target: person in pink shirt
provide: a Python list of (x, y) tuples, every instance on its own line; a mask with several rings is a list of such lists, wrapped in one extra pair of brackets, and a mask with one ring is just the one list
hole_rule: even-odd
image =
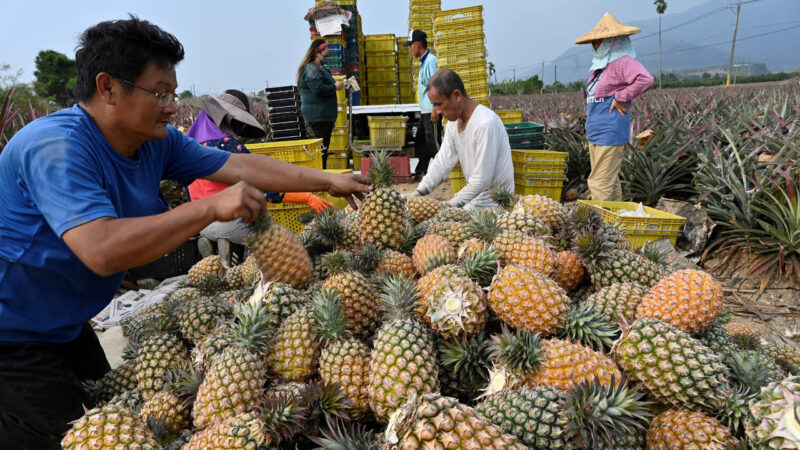
[(619, 179), (619, 172), (623, 158), (624, 150), (630, 139), (630, 110), (632, 100), (642, 94), (653, 86), (653, 77), (636, 58), (629, 36), (640, 32), (638, 27), (622, 25), (611, 13), (606, 13), (592, 30), (576, 40), (576, 44), (592, 44), (594, 53), (590, 74), (584, 90), (587, 107), (586, 136), (589, 145), (591, 168), (591, 173), (587, 181), (592, 199), (602, 201), (622, 201), (622, 191)]

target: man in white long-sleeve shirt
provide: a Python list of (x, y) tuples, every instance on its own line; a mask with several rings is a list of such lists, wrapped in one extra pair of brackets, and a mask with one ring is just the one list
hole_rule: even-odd
[(490, 190), (494, 188), (502, 188), (514, 192), (514, 176), (509, 139), (501, 119), (491, 110), (471, 99), (467, 94), (462, 79), (450, 69), (440, 69), (431, 79), (428, 86), (428, 95), (436, 111), (448, 120), (442, 144), (436, 156), (429, 166), (427, 173), (410, 197), (426, 195), (447, 179), (454, 166), (459, 162), (468, 184), (446, 203), (455, 207), (462, 207), (467, 210), (480, 209), (498, 206), (491, 197)]

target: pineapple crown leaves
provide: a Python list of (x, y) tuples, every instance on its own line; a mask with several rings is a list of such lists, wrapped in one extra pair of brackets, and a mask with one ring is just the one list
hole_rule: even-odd
[(380, 297), (382, 301), (381, 309), (384, 311), (384, 322), (391, 322), (411, 318), (416, 318), (417, 313), (414, 309), (418, 304), (420, 300), (419, 293), (415, 282), (412, 278), (407, 278), (394, 274), (379, 276), (376, 281), (381, 288), (381, 293)]
[(723, 425), (730, 427), (739, 437), (744, 435), (745, 422), (754, 419), (749, 407), (750, 402), (757, 398), (758, 392), (753, 393), (748, 388), (741, 386), (736, 386), (726, 392), (720, 404), (716, 415)]
[(573, 340), (576, 340), (587, 346), (599, 351), (604, 352), (608, 351), (619, 336), (620, 332), (619, 326), (612, 322), (610, 322), (604, 314), (598, 312), (588, 304), (580, 304), (569, 312), (565, 321), (563, 331), (563, 335)]
[(508, 210), (512, 208), (515, 202), (514, 192), (510, 190), (500, 186), (496, 186), (490, 191), (492, 199), (502, 208)]
[(144, 326), (145, 332), (141, 334), (143, 340), (154, 334), (163, 333), (167, 333), (177, 335), (179, 334), (178, 326), (170, 316), (163, 314), (154, 314), (151, 320), (147, 321)]
[(193, 406), (196, 395), (203, 380), (203, 373), (186, 361), (181, 363), (168, 369), (162, 378), (164, 381), (164, 389), (177, 395), (182, 401), (182, 407), (190, 411)]
[(461, 266), (465, 269), (470, 278), (484, 288), (490, 286), (495, 275), (498, 269), (498, 262), (500, 257), (492, 245), (484, 249), (481, 249), (466, 258), (461, 262)]
[(248, 228), (252, 236), (248, 236), (248, 241), (250, 241), (253, 234), (258, 234), (263, 231), (267, 229), (273, 222), (272, 218), (268, 210), (266, 213), (260, 216), (250, 223)]
[(667, 263), (664, 252), (659, 250), (648, 243), (647, 243), (638, 251), (642, 256), (663, 268), (667, 268)]
[(607, 386), (596, 377), (592, 381), (585, 380), (575, 385), (565, 404), (564, 413), (569, 419), (567, 431), (580, 448), (603, 448), (605, 443), (610, 442), (615, 435), (646, 431), (651, 414), (648, 409), (652, 405), (643, 399), (645, 394), (636, 387), (629, 388), (625, 379), (617, 380), (613, 377)]
[(330, 275), (347, 271), (354, 270), (356, 263), (355, 256), (350, 251), (344, 250), (337, 250), (323, 255), (323, 263), (329, 274)]
[(319, 445), (321, 449), (330, 450), (377, 450), (379, 447), (379, 439), (374, 432), (368, 429), (365, 425), (359, 424), (349, 424), (345, 425), (342, 421), (334, 420), (328, 423), (328, 428), (318, 436), (310, 438), (315, 444)]
[(141, 348), (141, 344), (137, 342), (133, 342), (131, 341), (123, 348), (122, 352), (122, 356), (123, 360), (128, 361), (134, 360), (138, 355), (139, 349)]
[(726, 310), (721, 310), (716, 319), (715, 320), (716, 323), (721, 326), (732, 322), (734, 318), (732, 313), (730, 311)]
[(245, 302), (238, 305), (235, 311), (233, 321), (227, 323), (233, 343), (239, 345), (256, 353), (261, 353), (266, 349), (275, 331), (272, 324), (275, 320), (274, 314), (270, 312), (262, 301)]
[(513, 332), (504, 326), (502, 332), (498, 335), (492, 336), (492, 341), (490, 345), (490, 353), (495, 363), (506, 367), (513, 373), (522, 376), (537, 371), (544, 358), (541, 353), (540, 344), (540, 335), (531, 333), (525, 330), (520, 330)]
[(603, 225), (603, 219), (598, 209), (590, 205), (578, 203), (571, 211), (567, 220), (570, 224), (569, 228), (571, 228), (574, 233), (578, 233), (586, 231), (596, 232), (602, 229)]
[(134, 412), (138, 413), (138, 412), (145, 401), (141, 393), (138, 389), (132, 389), (123, 392), (115, 396), (107, 402), (105, 406), (112, 405), (116, 405), (119, 407), (126, 408)]
[(284, 441), (288, 441), (299, 432), (303, 431), (303, 425), (307, 417), (307, 410), (296, 396), (287, 392), (273, 393), (266, 396), (261, 407), (257, 412), (262, 422), (263, 429), (272, 440), (272, 444), (278, 444)]
[(393, 169), (389, 163), (389, 152), (385, 150), (373, 152), (371, 158), (371, 165), (368, 176), (373, 186), (378, 187), (386, 187), (391, 186), (392, 182)]
[(160, 444), (164, 445), (176, 440), (179, 436), (179, 434), (172, 430), (168, 425), (163, 416), (157, 416), (149, 415), (146, 420), (145, 423), (147, 427), (152, 433), (155, 438)]
[(318, 430), (322, 421), (328, 422), (334, 419), (349, 419), (346, 411), (354, 406), (352, 402), (342, 389), (340, 383), (329, 383), (322, 381), (316, 381), (309, 384), (304, 393), (304, 402), (306, 406), (306, 429), (310, 431)]
[(429, 222), (422, 222), (414, 226), (407, 229), (404, 239), (400, 246), (399, 251), (411, 257), (415, 246), (417, 241), (423, 237), (426, 233)]
[(472, 337), (464, 337), (459, 340), (447, 341), (440, 341), (438, 351), (440, 364), (443, 369), (453, 373), (466, 374), (470, 379), (475, 380), (482, 385), (488, 381), (491, 358), (488, 343), (484, 334), (483, 333)]
[(587, 267), (592, 267), (594, 261), (599, 260), (606, 259), (614, 249), (614, 244), (605, 240), (599, 235), (590, 231), (583, 231), (576, 235), (573, 242), (575, 252)]
[(730, 352), (726, 361), (732, 381), (743, 389), (747, 393), (755, 395), (759, 393), (761, 388), (772, 382), (777, 381), (783, 378), (784, 374), (773, 358), (763, 354), (759, 351), (745, 352), (735, 350)]
[(329, 208), (317, 215), (317, 219), (313, 227), (313, 231), (319, 238), (322, 244), (330, 248), (334, 247), (341, 242), (344, 236), (345, 232), (342, 213), (332, 208)]
[(329, 288), (323, 288), (312, 295), (312, 304), (314, 311), (314, 316), (318, 326), (319, 335), (323, 343), (329, 343), (347, 336), (347, 331), (346, 322), (343, 311), (341, 307), (341, 301), (336, 290)]
[(298, 221), (303, 224), (307, 225), (314, 221), (317, 217), (317, 213), (312, 210), (313, 211), (307, 211), (303, 213), (298, 216)]
[(368, 275), (372, 273), (378, 265), (383, 255), (383, 250), (378, 246), (372, 243), (364, 243), (357, 253), (354, 268), (363, 274)]
[(218, 274), (216, 275), (208, 276), (203, 278), (198, 285), (197, 288), (200, 292), (202, 296), (213, 296), (227, 290), (229, 286), (223, 274)]
[(490, 210), (477, 210), (470, 213), (470, 217), (469, 230), (472, 235), (485, 241), (490, 242), (499, 234), (500, 228), (497, 222), (497, 217), (496, 213)]

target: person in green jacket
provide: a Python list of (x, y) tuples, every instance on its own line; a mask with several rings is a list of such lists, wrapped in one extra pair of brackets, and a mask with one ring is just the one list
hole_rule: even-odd
[(325, 67), (329, 51), (327, 42), (322, 39), (315, 39), (309, 48), (297, 73), (298, 88), (301, 94), (301, 112), (304, 119), (309, 125), (314, 133), (314, 137), (323, 139), (323, 169), (327, 168), (327, 158), (331, 135), (334, 127), (338, 112), (338, 108), (336, 91), (344, 88), (344, 82), (336, 82), (333, 78), (329, 69)]

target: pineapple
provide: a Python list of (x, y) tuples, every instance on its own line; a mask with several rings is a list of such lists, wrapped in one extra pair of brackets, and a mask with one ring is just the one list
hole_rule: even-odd
[(264, 305), (260, 302), (240, 304), (234, 316), (234, 320), (227, 328), (226, 336), (228, 343), (220, 352), (210, 356), (204, 378), (199, 387), (192, 413), (194, 426), (200, 430), (217, 422), (252, 409), (258, 404), (267, 380), (266, 366), (262, 355), (273, 332), (271, 325), (272, 318)]
[(529, 389), (522, 389), (500, 392), (488, 397), (475, 407), (476, 411), (486, 417), (494, 424), (501, 427), (504, 431), (519, 438), (521, 442), (531, 448), (563, 449), (570, 448), (567, 428), (568, 420), (564, 412), (564, 406), (567, 396), (566, 392), (558, 388), (542, 386)]
[(135, 365), (135, 371), (137, 375), (137, 386), (144, 397), (148, 398), (164, 387), (164, 382), (162, 378), (170, 368), (189, 361), (189, 351), (176, 333), (175, 326), (168, 322), (162, 322), (157, 326), (161, 327), (159, 331), (147, 338), (141, 343)]
[(713, 351), (727, 360), (737, 348), (735, 344), (724, 328), (715, 322), (714, 322), (703, 330), (703, 331), (694, 335), (694, 337), (698, 339)]
[(413, 262), (418, 272), (423, 275), (427, 274), (437, 267), (447, 264), (451, 264), (455, 262), (456, 257), (454, 248), (448, 240), (441, 236), (433, 234), (429, 234), (421, 238), (415, 245), (413, 253)]
[(740, 322), (731, 322), (723, 325), (723, 327), (734, 340), (738, 346), (744, 349), (751, 350), (758, 348), (760, 345), (760, 335), (750, 327)]
[(566, 212), (565, 208), (558, 202), (549, 198), (538, 195), (525, 195), (520, 198), (513, 210), (515, 212), (522, 212), (534, 216), (542, 221), (554, 232), (560, 229), (565, 220)]
[(556, 254), (555, 261), (555, 266), (550, 275), (566, 292), (572, 291), (583, 283), (585, 275), (585, 268), (576, 254), (571, 251), (561, 251)]
[(426, 221), (436, 216), (445, 206), (444, 202), (437, 201), (427, 197), (419, 197), (411, 199), (407, 203), (407, 208), (413, 218), (414, 222), (418, 223)]
[(454, 397), (465, 402), (471, 401), (475, 395), (488, 381), (490, 358), (488, 343), (484, 334), (480, 332), (478, 335), (451, 341), (440, 341), (438, 346), (439, 366), (440, 364), (439, 379), (442, 395)]
[(649, 292), (646, 288), (634, 283), (614, 283), (601, 288), (587, 297), (586, 304), (590, 306), (596, 311), (605, 315), (609, 320), (616, 321), (620, 318), (630, 321), (635, 320), (636, 310), (642, 299)]
[(318, 333), (314, 318), (313, 310), (309, 305), (298, 310), (282, 323), (274, 337), (267, 354), (267, 361), (270, 373), (278, 376), (284, 381), (306, 381), (315, 375), (320, 351), (320, 345)]
[(85, 382), (84, 389), (95, 402), (100, 403), (108, 402), (113, 397), (126, 391), (134, 389), (138, 386), (138, 381), (136, 371), (136, 361), (129, 360), (108, 372), (99, 380)]
[(360, 210), (360, 222), (359, 226), (361, 241), (375, 244), (384, 249), (398, 249), (403, 242), (408, 226), (406, 218), (407, 208), (399, 192), (391, 187), (391, 181), (392, 169), (388, 162), (389, 153), (385, 151), (378, 151), (372, 155), (372, 166), (369, 173), (374, 189), (363, 201)]
[(254, 259), (251, 255), (242, 264), (229, 268), (225, 273), (225, 279), (230, 289), (235, 290), (245, 289), (254, 285), (261, 279), (261, 273)]
[(436, 220), (437, 219), (429, 221), (426, 234), (429, 235), (433, 234), (442, 236), (449, 241), (453, 248), (457, 248), (465, 241), (475, 236), (471, 232), (469, 222)]
[(323, 287), (335, 290), (342, 301), (341, 305), (348, 328), (356, 338), (367, 339), (377, 327), (380, 317), (378, 294), (373, 286), (365, 276), (360, 273), (351, 270), (334, 274), (325, 281)]
[(561, 288), (553, 281), (535, 270), (520, 266), (507, 266), (499, 271), (491, 285), (488, 296), (489, 304), (491, 308), (499, 318), (514, 328), (530, 331), (534, 333), (553, 334), (562, 327), (570, 304), (570, 299)]
[(637, 283), (648, 289), (657, 283), (666, 274), (661, 266), (634, 252), (615, 248), (612, 242), (603, 240), (601, 236), (586, 232), (577, 236), (575, 240), (575, 250), (591, 273), (591, 279), (593, 284), (599, 287), (604, 287), (616, 282), (622, 283), (629, 282)]
[(154, 421), (158, 421), (170, 432), (177, 436), (183, 430), (189, 428), (189, 412), (183, 407), (181, 399), (174, 393), (166, 391), (161, 391), (154, 395), (142, 405), (139, 415), (141, 419), (148, 423)]
[(469, 213), (465, 210), (460, 208), (450, 207), (449, 206), (441, 209), (439, 212), (432, 220), (443, 222), (463, 222), (467, 223), (470, 222), (470, 217)]
[(667, 404), (686, 408), (705, 407), (713, 408), (719, 406), (725, 393), (730, 389), (726, 376), (726, 368), (721, 357), (697, 340), (685, 333), (670, 325), (655, 319), (640, 319), (635, 321), (626, 329), (612, 351), (616, 360), (622, 368), (640, 382), (659, 400)]
[(61, 442), (62, 448), (66, 450), (97, 448), (135, 448), (155, 450), (161, 448), (152, 433), (133, 411), (121, 406), (114, 404), (87, 411), (81, 418), (72, 423), (72, 427), (64, 436)]
[(751, 418), (746, 424), (747, 435), (755, 448), (787, 449), (800, 447), (800, 412), (797, 412), (800, 408), (800, 377), (794, 376), (766, 386), (750, 404)]
[(721, 285), (709, 273), (697, 270), (685, 269), (671, 274), (661, 279), (644, 297), (637, 308), (637, 318), (653, 318), (668, 323), (689, 334), (701, 331), (714, 321), (722, 308), (723, 302), (723, 294)]
[(370, 412), (368, 388), (369, 384), (369, 350), (363, 342), (348, 336), (343, 313), (338, 296), (334, 290), (324, 289), (315, 295), (313, 306), (316, 321), (318, 325), (322, 348), (319, 359), (319, 369), (320, 377), (324, 382), (329, 384), (338, 383), (352, 404), (349, 413), (354, 418), (366, 418)]
[(477, 238), (470, 238), (463, 242), (459, 247), (456, 252), (458, 261), (460, 261), (472, 256), (481, 251), (488, 249), (491, 244), (481, 239)]
[(211, 255), (194, 264), (188, 271), (188, 281), (191, 286), (198, 287), (203, 284), (203, 282), (214, 277), (220, 276), (224, 276), (226, 269), (223, 264), (223, 262), (219, 255)]
[(591, 305), (587, 303), (576, 305), (568, 314), (564, 326), (563, 335), (572, 340), (577, 341), (595, 350), (605, 352), (612, 347), (613, 343), (619, 336), (619, 327), (616, 323), (611, 321), (605, 314), (597, 312)]
[(419, 316), (418, 318), (429, 325), (427, 315), (428, 304), (426, 299), (429, 298), (430, 294), (436, 286), (440, 286), (445, 279), (456, 276), (464, 277), (468, 277), (466, 270), (461, 266), (451, 264), (447, 264), (438, 267), (420, 278), (416, 284), (418, 296), (418, 302), (415, 309)]
[(723, 450), (733, 447), (737, 441), (731, 434), (728, 428), (720, 424), (717, 420), (702, 413), (685, 409), (669, 409), (654, 418), (647, 432), (647, 448), (655, 450), (669, 450), (679, 448), (716, 449)]
[(177, 308), (174, 314), (179, 328), (185, 339), (195, 343), (199, 342), (223, 321), (231, 315), (231, 310), (228, 305), (215, 299), (208, 298), (200, 299), (184, 304)]
[(571, 392), (579, 383), (596, 379), (603, 385), (610, 386), (614, 380), (621, 380), (621, 374), (614, 361), (600, 352), (574, 342), (554, 338), (542, 341), (540, 347), (542, 359), (538, 369), (524, 378), (527, 386), (552, 386)]
[(312, 268), (311, 258), (296, 235), (284, 227), (272, 221), (268, 214), (259, 218), (251, 224), (251, 234), (248, 238), (248, 245), (252, 255), (262, 274), (265, 281), (276, 281), (286, 283), (296, 288), (301, 288), (310, 281)]
[(488, 309), (484, 293), (481, 287), (468, 278), (464, 277), (453, 277), (444, 279), (442, 284), (434, 287), (426, 301), (428, 305), (427, 314), (428, 319), (434, 329), (445, 339), (455, 339), (475, 335), (483, 330), (488, 319)]
[(377, 274), (389, 274), (391, 273), (408, 278), (416, 275), (415, 265), (410, 257), (397, 251), (391, 250), (386, 250), (383, 253), (379, 263), (375, 270)]
[(416, 287), (413, 281), (389, 275), (385, 280), (382, 298), (385, 311), (384, 322), (375, 337), (370, 358), (369, 383), (370, 405), (378, 420), (385, 422), (389, 419), (390, 414), (412, 396), (438, 391), (438, 367), (434, 342), (427, 329), (414, 316), (413, 310), (417, 303)]
[(556, 255), (545, 242), (536, 238), (525, 235), (519, 232), (505, 231), (498, 235), (493, 242), (493, 246), (501, 257), (503, 264), (508, 265), (516, 265), (525, 266), (536, 270), (545, 275), (549, 275), (553, 270), (556, 264)]
[(309, 303), (307, 296), (288, 284), (277, 282), (266, 284), (262, 301), (267, 311), (267, 315), (270, 319), (270, 325), (273, 329), (277, 329), (282, 322), (301, 307)]
[(506, 212), (499, 215), (497, 219), (497, 224), (501, 232), (504, 231), (513, 231), (520, 232), (529, 236), (544, 236), (550, 234), (550, 228), (540, 219), (532, 215), (519, 211), (521, 212)]
[(501, 428), (495, 425), (471, 408), (450, 397), (445, 397), (435, 393), (420, 395), (412, 395), (407, 403), (394, 414), (386, 433), (387, 442), (400, 450), (449, 448), (460, 449), (515, 449), (524, 450), (527, 446), (520, 444), (516, 437), (503, 433)]
[(351, 250), (353, 251), (358, 249), (361, 244), (359, 228), (360, 220), (360, 213), (353, 213), (351, 214), (346, 214), (342, 220), (342, 225), (343, 229), (341, 237), (337, 246), (340, 249)]
[(762, 347), (762, 353), (773, 358), (785, 371), (793, 375), (800, 375), (800, 350), (793, 346), (781, 344), (769, 344)]

